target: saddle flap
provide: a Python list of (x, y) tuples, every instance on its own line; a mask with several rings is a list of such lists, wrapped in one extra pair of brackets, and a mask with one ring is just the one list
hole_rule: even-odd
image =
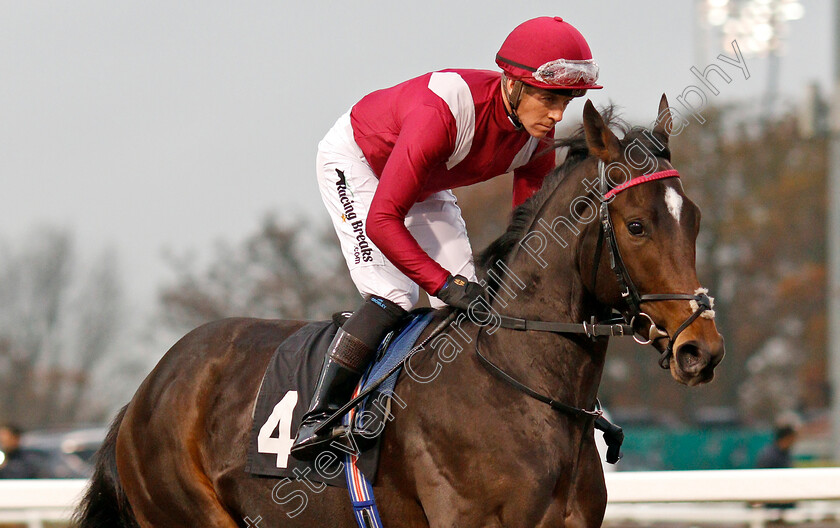
[(289, 454), (295, 432), (309, 406), (326, 352), (338, 328), (333, 321), (315, 322), (302, 327), (278, 346), (268, 365), (255, 405), (246, 472), (256, 476), (285, 477), (295, 480), (304, 475), (307, 479), (335, 486), (347, 487), (342, 472), (344, 454), (357, 456), (356, 465), (371, 479), (375, 478), (378, 463), (381, 434), (389, 421), (393, 420), (392, 402), (402, 407), (406, 406), (393, 391), (400, 371), (387, 375), (392, 368), (399, 365), (431, 318), (426, 312), (415, 313), (403, 329), (386, 338), (378, 353), (379, 358), (370, 368), (357, 389), (357, 395), (363, 386), (378, 385), (377, 390), (371, 393), (360, 406), (346, 416), (342, 431), (346, 432), (334, 451), (309, 462), (299, 461)]

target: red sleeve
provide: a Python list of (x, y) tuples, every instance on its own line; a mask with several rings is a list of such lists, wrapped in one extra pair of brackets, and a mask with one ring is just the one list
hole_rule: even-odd
[[(550, 149), (546, 143), (541, 141), (532, 159), (526, 165), (514, 170), (513, 191), (513, 208), (517, 207), (523, 203), (541, 188), (544, 179), (555, 166), (555, 151)], [(553, 138), (553, 131), (547, 138)], [(544, 149), (549, 148), (548, 152)]]
[(419, 198), (432, 168), (446, 162), (454, 149), (455, 127), (454, 119), (449, 112), (430, 106), (420, 106), (409, 114), (403, 121), (399, 136), (381, 174), (379, 183), (371, 204), (366, 223), (366, 230), (370, 239), (395, 266), (432, 296), (442, 287), (450, 273), (426, 254), (405, 226), (406, 214)]

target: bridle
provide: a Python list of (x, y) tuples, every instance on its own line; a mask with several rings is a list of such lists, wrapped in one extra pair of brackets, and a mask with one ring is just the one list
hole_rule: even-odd
[(608, 188), (605, 164), (599, 159), (598, 164), (601, 197), (599, 211), (601, 227), (595, 253), (592, 278), (592, 291), (595, 291), (598, 269), (605, 240), (610, 256), (610, 266), (616, 278), (623, 299), (628, 308), (623, 313), (626, 319), (629, 315), (631, 323), (635, 318), (646, 318), (650, 324), (647, 341), (636, 341), (640, 344), (650, 344), (655, 340), (649, 336), (658, 331), (651, 317), (641, 310), (641, 305), (646, 302), (681, 300), (693, 301), (697, 304), (692, 313), (677, 329), (669, 339), (668, 343), (659, 360), (660, 367), (666, 369), (673, 352), (673, 346), (680, 334), (698, 318), (706, 312), (712, 313), (713, 299), (707, 293), (706, 289), (700, 288), (692, 294), (682, 293), (640, 295), (621, 256), (617, 240), (609, 211), (609, 204), (617, 194), (631, 187), (652, 181), (669, 178), (679, 178), (679, 173), (675, 169), (656, 172), (632, 179), (612, 189)]
[[(683, 300), (690, 301), (694, 312), (674, 331), (659, 359), (659, 365), (664, 369), (669, 368), (670, 359), (673, 355), (673, 347), (679, 335), (689, 326), (700, 317), (714, 318), (713, 299), (703, 287), (691, 294), (682, 293), (648, 294), (640, 295), (621, 256), (608, 206), (617, 194), (631, 187), (660, 179), (679, 177), (678, 170), (659, 171), (631, 179), (611, 189), (608, 184), (605, 165), (600, 159), (598, 163), (600, 200), (599, 212), (600, 228), (594, 257), (592, 279), (592, 289), (594, 293), (603, 246), (607, 247), (610, 257), (610, 266), (616, 278), (626, 309), (619, 312), (619, 317), (597, 323), (593, 317), (590, 322), (576, 323), (530, 320), (496, 315), (500, 327), (523, 331), (541, 331), (562, 334), (583, 334), (593, 339), (603, 336), (632, 336), (636, 342), (642, 345), (652, 344), (655, 339), (651, 336), (659, 332), (651, 316), (641, 310), (641, 305), (648, 302)], [(476, 339), (476, 353), (481, 364), (495, 376), (530, 396), (549, 405), (554, 409), (576, 417), (600, 417), (600, 410), (587, 410), (560, 403), (549, 397), (540, 394), (511, 376), (484, 356)], [(638, 319), (646, 319), (650, 323), (647, 340), (636, 338), (635, 324)]]

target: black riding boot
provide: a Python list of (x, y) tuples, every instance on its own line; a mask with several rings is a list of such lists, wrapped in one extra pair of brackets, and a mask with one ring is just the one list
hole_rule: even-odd
[(314, 431), (320, 423), (340, 409), (347, 402), (385, 334), (400, 322), (406, 313), (402, 308), (388, 300), (372, 296), (344, 324), (338, 331), (329, 348), (309, 409), (303, 418), (294, 443), (291, 449), (291, 455), (300, 460), (309, 460), (314, 458), (343, 433), (334, 429), (316, 435)]

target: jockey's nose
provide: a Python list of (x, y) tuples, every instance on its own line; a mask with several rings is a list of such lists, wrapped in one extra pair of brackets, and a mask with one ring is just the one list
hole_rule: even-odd
[(548, 116), (556, 123), (561, 121), (563, 116), (564, 112), (562, 108), (555, 108), (551, 110), (550, 109)]

